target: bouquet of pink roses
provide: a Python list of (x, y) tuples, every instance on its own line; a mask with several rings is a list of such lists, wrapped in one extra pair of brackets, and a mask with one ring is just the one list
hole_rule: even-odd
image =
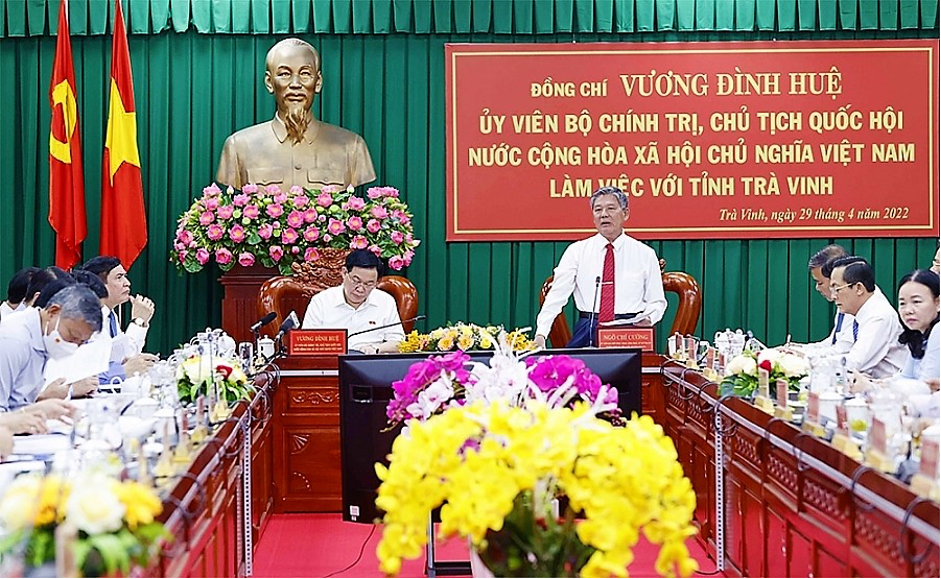
[(367, 190), (366, 198), (355, 195), (352, 187), (345, 190), (329, 187), (316, 191), (296, 186), (285, 192), (276, 185), (260, 186), (248, 183), (239, 190), (229, 187), (224, 191), (214, 184), (203, 189), (203, 194), (179, 219), (171, 259), (181, 270), (192, 273), (199, 271), (211, 261), (215, 261), (224, 272), (237, 265), (249, 267), (258, 262), (267, 267), (278, 267), (283, 274), (290, 274), (292, 263), (317, 260), (323, 248), (352, 249), (367, 249), (388, 262), (390, 269), (400, 270), (409, 265), (420, 242), (415, 239), (408, 206), (399, 198), (399, 191), (391, 187), (374, 187)]

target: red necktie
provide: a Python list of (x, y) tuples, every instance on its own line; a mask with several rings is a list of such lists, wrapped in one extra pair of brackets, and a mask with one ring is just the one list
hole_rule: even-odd
[(613, 321), (615, 314), (615, 271), (614, 248), (610, 242), (606, 247), (606, 252), (604, 262), (600, 303), (599, 312), (599, 323)]

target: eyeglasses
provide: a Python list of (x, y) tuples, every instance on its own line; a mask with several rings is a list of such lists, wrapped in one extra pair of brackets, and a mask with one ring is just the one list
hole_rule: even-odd
[(357, 276), (351, 276), (349, 279), (353, 287), (360, 287), (367, 290), (371, 290), (376, 287), (377, 283), (376, 281), (365, 282)]
[(836, 294), (841, 290), (856, 284), (848, 283), (841, 286), (830, 286), (830, 290), (831, 294), (835, 295)]

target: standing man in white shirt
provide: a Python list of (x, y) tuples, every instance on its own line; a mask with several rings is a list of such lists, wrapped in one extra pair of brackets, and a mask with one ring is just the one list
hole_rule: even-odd
[(382, 263), (376, 255), (367, 250), (353, 250), (346, 259), (342, 284), (322, 291), (312, 298), (305, 313), (302, 329), (326, 328), (347, 329), (349, 334), (372, 330), (349, 338), (347, 348), (367, 354), (398, 352), (398, 345), (405, 337), (395, 300), (390, 294), (376, 288)]
[(624, 233), (623, 228), (630, 214), (627, 196), (617, 187), (603, 187), (594, 192), (590, 199), (593, 222), (599, 234), (574, 243), (567, 248), (554, 271), (552, 286), (537, 317), (535, 342), (538, 347), (545, 347), (546, 338), (553, 322), (573, 293), (579, 316), (572, 338), (566, 347), (584, 347), (597, 343), (595, 336), (598, 324), (619, 319), (637, 319), (636, 325), (653, 325), (660, 321), (667, 307), (658, 260), (654, 250)]
[(25, 309), (27, 290), (32, 276), (40, 269), (35, 267), (28, 267), (20, 270), (15, 274), (8, 284), (7, 299), (0, 304), (0, 320), (13, 312)]
[(896, 375), (907, 360), (905, 349), (897, 340), (902, 331), (897, 311), (875, 284), (874, 274), (871, 265), (861, 257), (849, 256), (834, 260), (830, 277), (830, 287), (836, 304), (841, 310), (855, 317), (850, 329), (855, 340), (849, 352), (845, 354), (847, 368), (868, 374), (873, 378), (882, 378)]

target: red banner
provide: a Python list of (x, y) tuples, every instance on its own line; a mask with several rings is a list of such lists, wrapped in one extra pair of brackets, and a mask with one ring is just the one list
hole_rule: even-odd
[(588, 199), (594, 190), (607, 184), (620, 187), (631, 198), (627, 232), (640, 239), (680, 239), (938, 236), (938, 40), (892, 41), (605, 44), (467, 44), (446, 46), (447, 106), (447, 240), (452, 241), (580, 239), (594, 233)]
[(56, 50), (50, 91), (51, 115), (49, 156), (50, 168), (50, 203), (48, 219), (56, 234), (56, 266), (67, 270), (81, 261), (81, 245), (87, 234), (82, 158), (75, 79), (67, 15), (67, 2), (61, 2), (59, 11)]
[(136, 112), (131, 65), (120, 0), (115, 0), (115, 17), (113, 34), (109, 107), (103, 162), (100, 254), (118, 257), (126, 269), (130, 268), (147, 243), (148, 236), (142, 184), (141, 163), (137, 141)]

